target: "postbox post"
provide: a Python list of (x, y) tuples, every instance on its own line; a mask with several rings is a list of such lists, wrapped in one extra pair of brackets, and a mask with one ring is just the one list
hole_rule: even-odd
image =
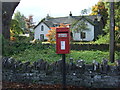
[(63, 82), (62, 80), (63, 85), (63, 89), (67, 88), (66, 87), (66, 65), (65, 58), (65, 54), (62, 54), (62, 58), (63, 64), (62, 68), (63, 66), (62, 73), (63, 71), (62, 77), (63, 75)]
[(62, 54), (62, 62), (63, 60), (62, 69), (63, 74), (62, 77), (63, 75), (63, 80), (62, 85), (63, 83), (63, 89), (67, 88), (66, 87), (66, 65), (65, 58), (65, 54), (68, 54), (70, 51), (70, 47), (69, 43), (70, 39), (70, 33), (69, 28), (57, 28), (56, 31), (56, 53), (58, 54)]

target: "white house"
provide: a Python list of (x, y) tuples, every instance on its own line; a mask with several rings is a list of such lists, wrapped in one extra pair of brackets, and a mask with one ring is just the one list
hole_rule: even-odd
[(43, 40), (47, 40), (48, 38), (47, 39), (46, 34), (49, 32), (47, 31), (51, 29), (43, 22), (40, 22), (35, 28), (34, 39)]
[[(50, 31), (50, 27), (56, 27), (60, 25), (61, 23), (63, 24), (67, 24), (71, 25), (69, 26), (72, 30), (73, 29), (78, 26), (78, 25), (81, 21), (85, 21), (84, 22), (87, 26), (88, 29), (84, 30), (79, 30), (76, 32), (77, 31), (72, 31), (72, 37), (74, 41), (91, 41), (95, 39), (99, 34), (101, 34), (100, 32), (102, 31), (102, 27), (101, 30), (98, 30), (101, 25), (97, 25), (99, 24), (100, 24), (97, 20), (97, 15), (91, 16), (72, 16), (71, 12), (70, 15), (66, 17), (59, 17), (55, 18), (48, 16), (44, 19), (46, 20), (43, 20), (36, 25), (34, 29), (35, 29), (34, 38), (36, 39), (43, 40), (47, 40), (48, 38), (47, 39), (46, 35), (48, 32), (49, 29)], [(74, 22), (77, 22), (74, 26), (73, 25)], [(97, 24), (96, 23), (97, 21)]]
[(78, 23), (79, 24), (83, 21), (86, 25), (87, 29), (82, 30), (79, 28), (77, 28), (81, 30), (73, 31), (75, 30), (72, 31), (73, 35), (73, 40), (78, 41), (93, 41), (95, 37), (94, 36), (94, 24), (88, 21), (83, 18), (84, 19), (82, 19), (79, 21), (77, 23), (73, 28), (78, 27)]

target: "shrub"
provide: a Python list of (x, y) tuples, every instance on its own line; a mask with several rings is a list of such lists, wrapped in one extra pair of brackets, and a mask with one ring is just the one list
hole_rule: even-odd
[(96, 42), (95, 40), (95, 44), (108, 44), (109, 42), (109, 34), (105, 35), (104, 36), (102, 35), (101, 35), (97, 38), (99, 38)]
[(44, 47), (40, 41), (36, 41), (35, 43), (30, 43), (28, 39), (29, 38), (25, 38), (28, 40), (22, 40), (14, 42), (15, 41), (9, 41), (3, 38), (2, 41), (3, 42), (2, 45), (2, 52), (3, 56), (10, 56), (18, 54), (26, 50), (26, 49), (30, 49), (34, 48), (35, 50), (44, 49)]

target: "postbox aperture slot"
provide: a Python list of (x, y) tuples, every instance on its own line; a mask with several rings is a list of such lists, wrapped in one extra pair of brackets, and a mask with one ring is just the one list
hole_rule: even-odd
[(66, 31), (64, 32), (56, 32), (59, 33), (69, 33)]
[(67, 37), (67, 33), (58, 33), (58, 37)]

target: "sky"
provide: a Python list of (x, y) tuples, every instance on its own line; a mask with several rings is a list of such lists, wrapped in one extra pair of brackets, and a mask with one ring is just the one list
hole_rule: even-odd
[(81, 11), (81, 10), (86, 9), (88, 9), (95, 5), (99, 0), (21, 0), (19, 5), (17, 7), (14, 13), (17, 11), (19, 11), (27, 17), (30, 15), (33, 15), (33, 19), (35, 23), (36, 21), (35, 25), (36, 24), (42, 19), (46, 17), (48, 13), (51, 17), (61, 17), (68, 16), (71, 10), (73, 16), (79, 16)]

